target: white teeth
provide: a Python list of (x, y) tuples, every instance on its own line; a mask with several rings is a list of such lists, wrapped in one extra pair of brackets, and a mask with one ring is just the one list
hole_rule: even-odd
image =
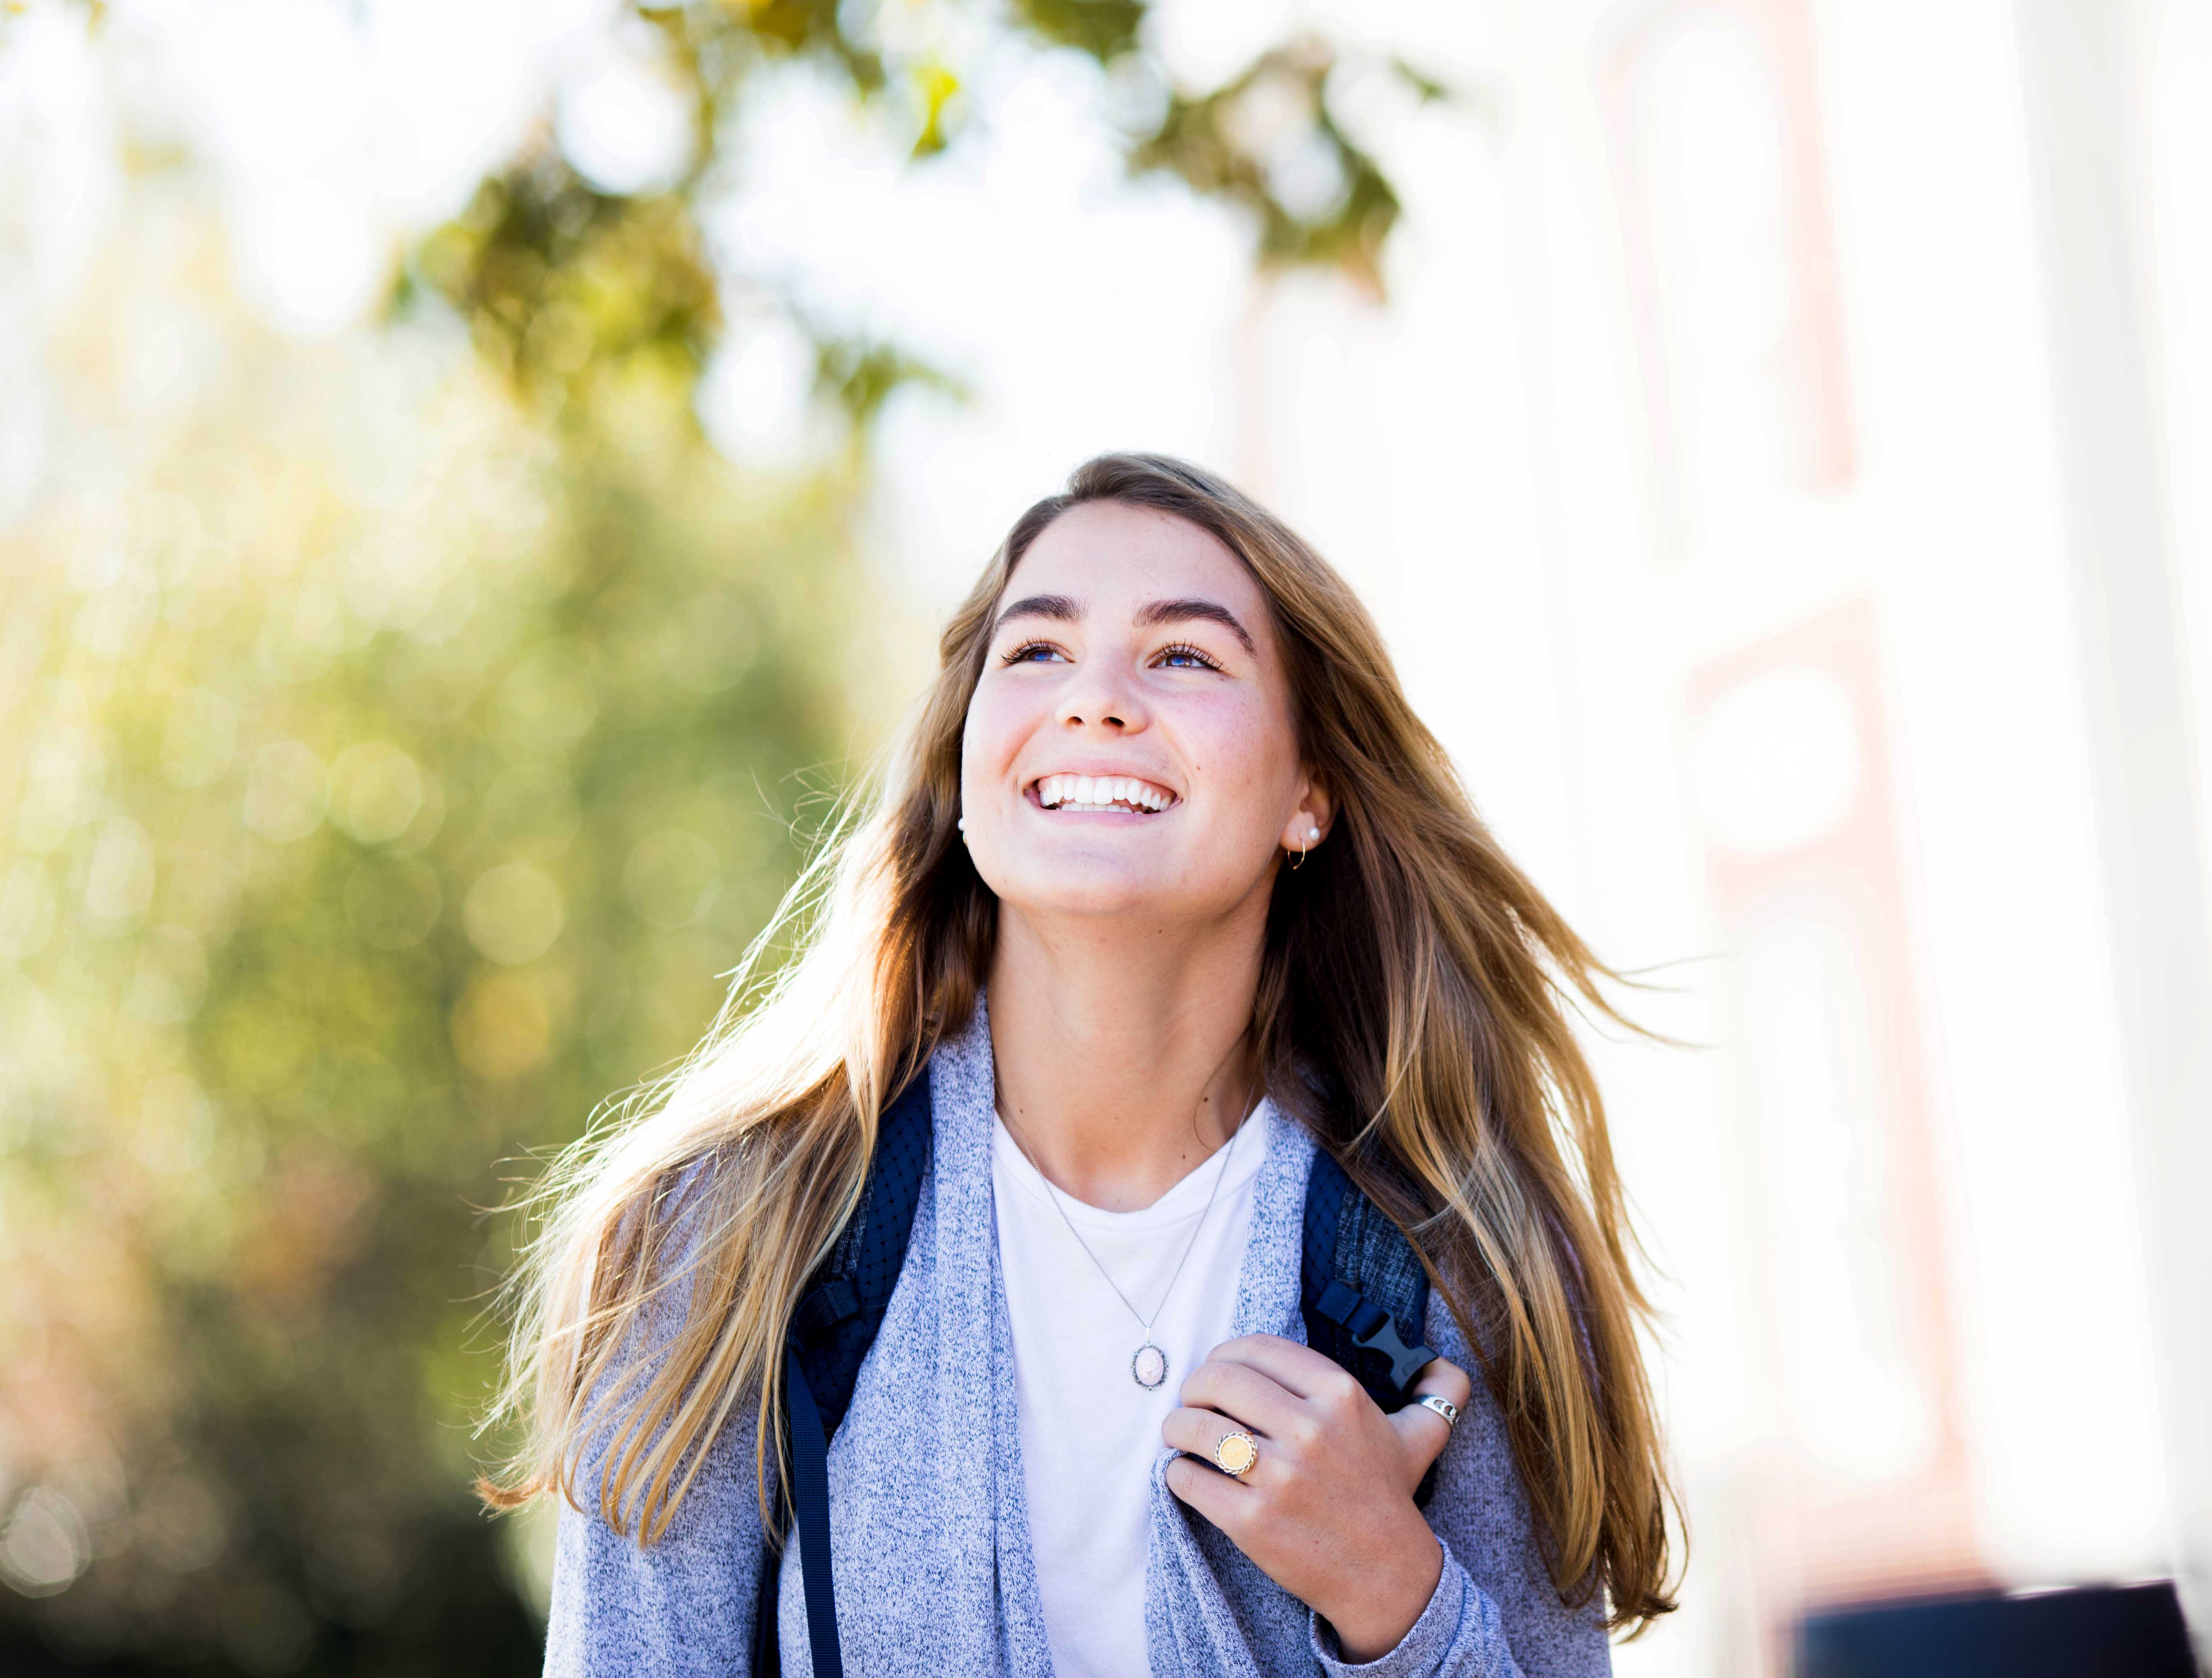
[(1037, 800), (1048, 809), (1098, 812), (1125, 808), (1157, 812), (1165, 809), (1172, 798), (1163, 790), (1133, 778), (1066, 775), (1042, 776), (1036, 784)]

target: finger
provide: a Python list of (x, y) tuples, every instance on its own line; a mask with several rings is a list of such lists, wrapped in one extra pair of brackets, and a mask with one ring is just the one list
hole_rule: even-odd
[(1231, 1478), (1188, 1456), (1174, 1459), (1167, 1466), (1164, 1477), (1169, 1488), (1176, 1497), (1225, 1531), (1237, 1520), (1252, 1493)]
[[(1215, 1465), (1215, 1452), (1222, 1439), (1239, 1431), (1262, 1438), (1255, 1431), (1212, 1410), (1185, 1407), (1171, 1411), (1162, 1425), (1162, 1438), (1168, 1445), (1199, 1458), (1215, 1471), (1232, 1479)], [(1248, 1479), (1256, 1468), (1241, 1478)], [(1265, 1460), (1266, 1453), (1263, 1448), (1261, 1459)]]
[(1471, 1401), (1473, 1389), (1471, 1377), (1467, 1370), (1439, 1356), (1425, 1365), (1418, 1374), (1412, 1390), (1414, 1398), (1431, 1393), (1445, 1398), (1457, 1408), (1464, 1410)]
[(1184, 1381), (1179, 1395), (1184, 1407), (1216, 1411), (1262, 1435), (1285, 1436), (1301, 1413), (1302, 1401), (1271, 1377), (1248, 1365), (1217, 1359), (1206, 1362)]
[(1408, 1485), (1415, 1487), (1449, 1443), (1454, 1426), (1435, 1412), (1414, 1402), (1387, 1417), (1399, 1439), (1407, 1468)]
[(1311, 1348), (1279, 1336), (1257, 1334), (1239, 1337), (1216, 1347), (1207, 1359), (1245, 1365), (1266, 1375), (1299, 1399), (1310, 1399), (1334, 1392), (1349, 1377), (1341, 1365)]
[(1417, 1401), (1425, 1394), (1444, 1398), (1463, 1412), (1472, 1396), (1472, 1383), (1466, 1371), (1440, 1357), (1424, 1367), (1414, 1384), (1412, 1402), (1389, 1416), (1404, 1449), (1411, 1481), (1416, 1485), (1449, 1441), (1455, 1425)]

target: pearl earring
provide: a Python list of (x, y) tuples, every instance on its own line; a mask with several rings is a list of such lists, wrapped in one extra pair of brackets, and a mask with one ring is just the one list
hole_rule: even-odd
[(956, 825), (957, 830), (964, 833), (966, 825), (964, 816), (957, 819)]
[(1307, 837), (1310, 843), (1317, 842), (1321, 837), (1321, 831), (1317, 825), (1309, 827)]

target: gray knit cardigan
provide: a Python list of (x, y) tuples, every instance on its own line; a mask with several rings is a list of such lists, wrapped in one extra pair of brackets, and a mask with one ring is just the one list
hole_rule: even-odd
[[(991, 1162), (994, 1085), (988, 1024), (980, 1005), (974, 1023), (930, 1061), (934, 1146), (901, 1275), (829, 1456), (833, 1558), (843, 1662), (854, 1678), (955, 1674), (1051, 1678), (1027, 1522), (1009, 1325), (994, 1230)], [(1588, 1678), (1611, 1671), (1598, 1604), (1567, 1608), (1551, 1584), (1501, 1421), (1480, 1381), (1443, 1456), (1427, 1517), (1445, 1553), (1433, 1598), (1397, 1647), (1370, 1664), (1346, 1663), (1328, 1628), (1164, 1486), (1165, 1449), (1154, 1462), (1145, 1625), (1152, 1678), (1309, 1678), (1319, 1673), (1389, 1678)], [(561, 1507), (546, 1656), (548, 1675), (746, 1674), (763, 1545), (754, 1474), (755, 1419), (741, 1404), (712, 1444), (664, 1537), (647, 1548), (616, 1534), (596, 1512), (599, 1459), (587, 1450), (578, 1481), (587, 1512)], [(1304, 1193), (1314, 1145), (1294, 1123), (1281, 1123), (1257, 1181), (1249, 1240), (1243, 1259), (1233, 1328), (1304, 1341), (1298, 1298)], [(795, 1538), (779, 1579), (782, 1669), (795, 1678), (811, 1672)], [(1425, 1337), (1443, 1356), (1474, 1367), (1449, 1313), (1432, 1298)]]

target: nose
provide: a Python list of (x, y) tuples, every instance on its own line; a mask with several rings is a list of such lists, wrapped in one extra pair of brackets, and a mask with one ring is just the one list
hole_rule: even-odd
[(1078, 668), (1078, 673), (1062, 696), (1059, 720), (1063, 727), (1078, 732), (1094, 725), (1116, 735), (1141, 730), (1148, 720), (1137, 695), (1111, 670), (1095, 664)]

